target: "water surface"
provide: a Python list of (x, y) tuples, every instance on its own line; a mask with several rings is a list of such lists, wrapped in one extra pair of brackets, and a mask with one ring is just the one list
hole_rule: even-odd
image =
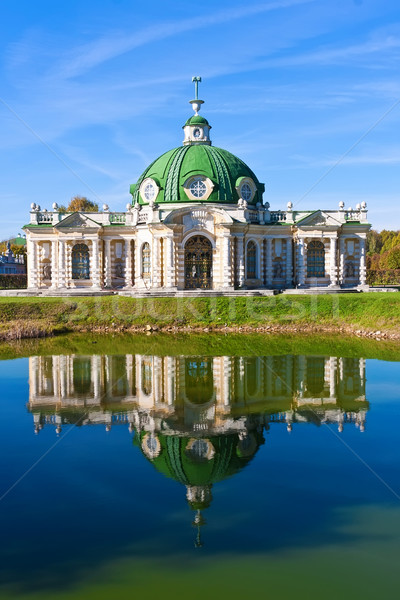
[(256, 593), (275, 598), (397, 598), (400, 519), (400, 450), (398, 431), (400, 400), (399, 362), (371, 358), (371, 348), (366, 352), (342, 344), (339, 354), (329, 343), (273, 342), (256, 347), (244, 337), (242, 342), (224, 340), (222, 354), (210, 335), (210, 343), (191, 341), (180, 354), (174, 343), (146, 340), (125, 344), (88, 339), (78, 352), (70, 340), (35, 345), (28, 357), (0, 361), (1, 527), (3, 543), (0, 552), (1, 598), (131, 598), (135, 596), (178, 598), (242, 597)]

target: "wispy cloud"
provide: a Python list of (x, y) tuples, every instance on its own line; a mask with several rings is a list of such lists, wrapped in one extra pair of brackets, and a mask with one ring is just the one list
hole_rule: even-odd
[(58, 77), (67, 79), (79, 76), (107, 61), (145, 45), (189, 31), (203, 29), (241, 19), (253, 17), (265, 13), (294, 7), (314, 2), (317, 0), (276, 0), (278, 1), (225, 10), (212, 14), (202, 14), (200, 19), (192, 18), (176, 21), (157, 23), (128, 35), (124, 32), (116, 31), (94, 42), (80, 46), (68, 54), (66, 58), (57, 65), (57, 73)]

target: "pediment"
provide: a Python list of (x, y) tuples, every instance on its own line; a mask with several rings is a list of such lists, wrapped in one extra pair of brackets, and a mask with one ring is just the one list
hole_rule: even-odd
[(68, 228), (73, 229), (85, 229), (89, 228), (93, 229), (100, 229), (101, 225), (89, 217), (85, 214), (80, 213), (76, 212), (67, 216), (55, 226), (58, 229)]
[(331, 215), (321, 210), (318, 210), (309, 215), (298, 222), (297, 225), (300, 227), (336, 227), (340, 227), (341, 223)]

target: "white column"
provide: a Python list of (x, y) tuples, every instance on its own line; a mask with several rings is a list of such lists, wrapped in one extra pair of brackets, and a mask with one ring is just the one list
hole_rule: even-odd
[(101, 358), (99, 355), (93, 355), (91, 359), (91, 375), (93, 387), (93, 396), (96, 404), (100, 404), (100, 380)]
[(111, 240), (107, 239), (105, 241), (105, 257), (104, 278), (105, 286), (106, 288), (110, 288), (112, 287), (111, 264)]
[(222, 247), (223, 251), (222, 253), (223, 271), (223, 288), (232, 288), (232, 272), (231, 249), (231, 240), (229, 234), (223, 237), (223, 243)]
[(167, 376), (167, 400), (168, 406), (173, 406), (175, 403), (175, 389), (176, 367), (176, 357), (166, 356)]
[(222, 356), (223, 364), (223, 395), (222, 393), (223, 400), (223, 404), (226, 408), (230, 405), (231, 395), (231, 373), (232, 357)]
[(51, 288), (57, 288), (58, 272), (57, 250), (58, 244), (57, 240), (52, 240), (51, 249)]
[(134, 285), (138, 287), (142, 286), (141, 272), (142, 268), (141, 261), (141, 244), (139, 240), (136, 242), (135, 240), (134, 253)]
[(62, 355), (61, 354), (59, 363), (60, 369), (60, 392), (61, 400), (65, 398), (67, 390), (67, 364), (66, 357)]
[(162, 390), (160, 378), (162, 372), (161, 363), (163, 359), (160, 357), (154, 357), (153, 368), (153, 396), (155, 405), (159, 404), (161, 400), (161, 390)]
[(292, 261), (292, 238), (287, 238), (286, 243), (286, 287), (288, 288), (292, 287), (293, 272)]
[(244, 238), (243, 234), (236, 236), (237, 262), (236, 266), (237, 272), (237, 277), (238, 285), (241, 289), (244, 285), (245, 278), (244, 257), (244, 247), (243, 249), (244, 242)]
[(300, 238), (298, 240), (297, 252), (298, 258), (298, 284), (301, 288), (305, 286), (305, 248), (304, 239)]
[(99, 260), (99, 242), (97, 238), (92, 241), (92, 252), (91, 271), (92, 287), (96, 289), (100, 289), (101, 285), (101, 278)]
[(35, 357), (29, 357), (29, 395), (30, 401), (36, 400), (37, 396), (37, 388), (38, 366), (38, 357), (34, 356)]
[(335, 357), (330, 357), (330, 397), (336, 399), (336, 389), (337, 369), (337, 358)]
[(273, 287), (272, 286), (272, 278), (273, 274), (272, 269), (272, 240), (271, 238), (267, 238), (266, 243), (267, 241), (266, 254), (266, 282), (267, 288)]
[(345, 268), (345, 239), (341, 237), (340, 239), (339, 237), (339, 282), (342, 286), (344, 284), (345, 276), (344, 278)]
[(156, 237), (153, 237), (153, 251), (152, 256), (153, 270), (152, 268), (153, 276), (152, 280), (153, 282), (153, 287), (157, 288), (161, 287), (161, 266), (160, 243), (160, 238)]
[(59, 378), (60, 370), (59, 363), (60, 357), (53, 354), (52, 359), (52, 368), (53, 390), (53, 394), (55, 402), (59, 401), (60, 385)]
[(28, 283), (28, 287), (36, 288), (38, 284), (38, 269), (37, 250), (38, 252), (37, 246), (37, 242), (31, 239), (29, 243), (30, 245), (30, 252), (28, 264), (28, 275), (29, 279)]
[(125, 272), (124, 274), (125, 278), (125, 282), (124, 287), (128, 288), (132, 287), (133, 283), (132, 278), (132, 244), (131, 240), (125, 240)]
[(58, 245), (58, 288), (66, 288), (66, 272), (65, 249), (65, 240), (59, 240)]
[(175, 287), (176, 283), (175, 265), (174, 250), (174, 242), (172, 237), (165, 237), (166, 247), (166, 284), (168, 288)]
[(337, 238), (331, 238), (330, 241), (330, 286), (337, 286), (338, 281), (337, 276), (338, 269), (337, 268)]
[(360, 238), (360, 252), (359, 273), (359, 284), (363, 286), (367, 285), (366, 284), (366, 270), (365, 253), (366, 245), (365, 247), (366, 242), (365, 238)]

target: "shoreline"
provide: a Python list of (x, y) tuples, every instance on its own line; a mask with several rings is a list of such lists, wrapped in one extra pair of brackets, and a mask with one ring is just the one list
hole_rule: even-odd
[(382, 329), (378, 330), (356, 329), (350, 326), (337, 326), (306, 324), (293, 326), (276, 324), (265, 326), (238, 325), (231, 326), (210, 325), (206, 326), (192, 325), (167, 325), (161, 326), (156, 324), (136, 325), (127, 327), (121, 326), (111, 326), (99, 325), (72, 327), (53, 327), (19, 323), (17, 325), (11, 322), (9, 328), (0, 332), (0, 343), (28, 339), (40, 339), (70, 334), (85, 333), (99, 335), (128, 334), (126, 335), (141, 334), (151, 335), (162, 334), (172, 335), (181, 334), (185, 335), (192, 334), (213, 334), (217, 335), (236, 334), (271, 334), (311, 336), (320, 335), (328, 335), (374, 339), (378, 340), (382, 339), (400, 342), (400, 332)]

